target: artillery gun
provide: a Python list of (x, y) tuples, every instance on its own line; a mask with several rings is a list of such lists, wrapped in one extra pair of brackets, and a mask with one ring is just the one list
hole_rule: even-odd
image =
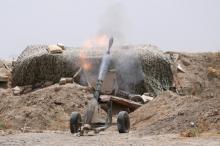
[[(109, 45), (107, 51), (103, 57), (102, 60), (99, 71), (98, 79), (96, 85), (95, 92), (94, 90), (93, 98), (88, 104), (88, 106), (83, 119), (82, 118), (79, 112), (72, 112), (70, 119), (70, 129), (71, 133), (80, 133), (80, 135), (83, 135), (84, 131), (87, 130), (93, 130), (98, 133), (100, 131), (102, 131), (108, 128), (112, 125), (112, 104), (114, 101), (110, 98), (106, 99), (100, 97), (101, 93), (101, 91), (104, 79), (109, 69), (109, 66), (111, 62), (111, 49), (113, 42), (113, 38), (109, 38)], [(130, 128), (130, 121), (129, 116), (127, 111), (120, 111), (117, 115), (117, 124), (118, 132), (121, 133), (128, 133)], [(95, 111), (95, 108), (100, 104), (105, 108), (107, 112), (107, 116), (105, 120), (105, 122), (92, 123), (92, 119)]]

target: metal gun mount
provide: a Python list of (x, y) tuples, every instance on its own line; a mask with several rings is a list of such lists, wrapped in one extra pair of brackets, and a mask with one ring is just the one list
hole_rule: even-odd
[[(93, 96), (92, 102), (89, 103), (88, 106), (87, 110), (84, 116), (84, 122), (82, 122), (82, 119), (80, 113), (76, 112), (72, 112), (70, 119), (70, 129), (71, 133), (81, 133), (79, 134), (83, 136), (84, 130), (95, 130), (95, 132), (103, 131), (104, 130), (111, 126), (112, 122), (112, 104), (113, 100), (111, 98), (106, 100), (107, 99), (104, 99), (100, 98), (102, 86), (105, 77), (108, 71), (110, 63), (112, 58), (111, 55), (111, 48), (113, 44), (113, 38), (110, 38), (108, 47), (107, 51), (104, 55), (100, 66), (98, 78)], [(130, 121), (129, 116), (127, 111), (121, 111), (118, 113), (117, 120), (117, 125), (119, 133), (128, 133), (130, 128)], [(95, 109), (98, 104), (104, 104), (105, 107), (107, 112), (107, 116), (105, 122), (103, 123), (91, 123), (93, 115), (94, 115)]]

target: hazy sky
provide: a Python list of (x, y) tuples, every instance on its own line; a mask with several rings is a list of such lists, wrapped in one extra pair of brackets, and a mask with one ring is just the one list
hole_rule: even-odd
[(131, 44), (142, 44), (149, 43), (158, 46), (163, 50), (192, 51), (196, 52), (201, 51), (220, 51), (220, 0), (0, 0), (0, 41), (1, 45), (0, 50), (0, 58), (10, 58), (19, 54), (27, 45), (34, 44), (55, 44), (58, 42), (68, 46), (81, 46), (87, 39), (101, 33), (99, 32), (110, 34), (116, 37), (116, 42)]

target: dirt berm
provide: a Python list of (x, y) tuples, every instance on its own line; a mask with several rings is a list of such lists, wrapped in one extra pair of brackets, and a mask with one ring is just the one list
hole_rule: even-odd
[(83, 115), (85, 108), (86, 103), (87, 105), (88, 98), (92, 97), (87, 87), (83, 87), (76, 84), (68, 84), (61, 86), (57, 85), (57, 84), (46, 88), (40, 89), (30, 93), (19, 96), (12, 96), (10, 90), (4, 91), (6, 92), (1, 92), (0, 97), (1, 100), (0, 105), (0, 121), (1, 125), (0, 129), (11, 129), (22, 130), (22, 128), (26, 128), (26, 130), (61, 130), (69, 128), (69, 119), (71, 112), (75, 111), (79, 112)]
[(220, 131), (220, 80), (218, 74), (220, 67), (220, 53), (204, 53), (196, 54), (176, 53), (172, 52), (172, 54), (179, 54), (177, 62), (181, 67), (182, 71), (177, 71), (175, 74), (175, 83), (179, 92), (185, 96), (176, 95), (178, 94), (168, 91), (163, 93), (152, 101), (143, 106), (131, 114), (132, 128), (136, 130), (140, 131), (144, 134), (154, 134), (173, 133), (177, 133), (187, 131), (191, 129), (198, 132), (209, 131), (209, 130)]

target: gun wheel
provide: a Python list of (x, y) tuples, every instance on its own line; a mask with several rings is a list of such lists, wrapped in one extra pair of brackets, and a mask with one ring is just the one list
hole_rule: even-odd
[(130, 129), (130, 121), (128, 113), (126, 111), (123, 111), (119, 112), (117, 119), (117, 125), (119, 133), (128, 133)]
[(80, 113), (76, 112), (72, 112), (70, 120), (70, 129), (71, 133), (77, 133), (79, 130), (82, 124), (82, 121)]

